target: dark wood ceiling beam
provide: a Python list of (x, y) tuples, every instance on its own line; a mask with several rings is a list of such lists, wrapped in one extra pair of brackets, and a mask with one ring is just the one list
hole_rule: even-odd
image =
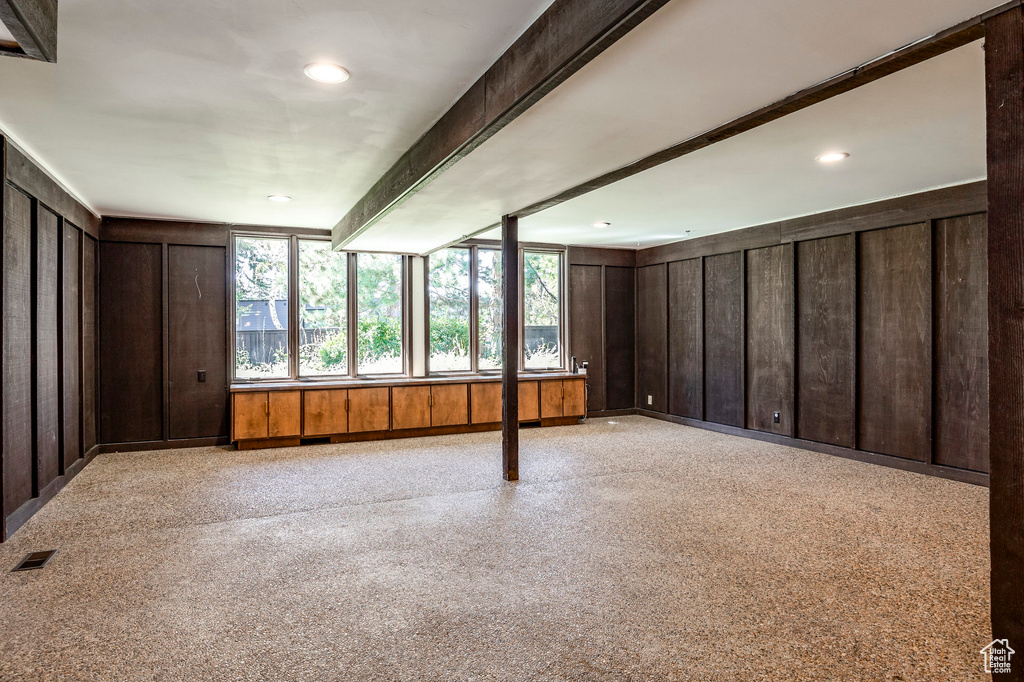
[(544, 96), (668, 2), (664, 0), (556, 0), (453, 106), (450, 110), (392, 166), (333, 229), (334, 248), (343, 247), (528, 109)]
[(0, 20), (18, 42), (17, 49), (0, 49), (0, 54), (25, 57), (48, 62), (57, 62), (58, 0), (0, 0)]

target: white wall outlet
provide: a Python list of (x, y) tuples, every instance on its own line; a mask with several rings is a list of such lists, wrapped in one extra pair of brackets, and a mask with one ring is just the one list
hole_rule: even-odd
[(647, 398), (647, 404), (649, 405), (653, 405), (653, 397), (652, 395), (648, 395)]

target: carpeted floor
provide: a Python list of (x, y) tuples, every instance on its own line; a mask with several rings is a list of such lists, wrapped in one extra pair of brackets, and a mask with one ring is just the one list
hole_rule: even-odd
[[(244, 452), (213, 448), (100, 456), (0, 550), (0, 677), (4, 680), (984, 680), (980, 649), (989, 642), (987, 489), (641, 418), (627, 417), (523, 432), (519, 484), (501, 483), (499, 433)], [(59, 549), (51, 564), (38, 572), (8, 572), (26, 552)]]

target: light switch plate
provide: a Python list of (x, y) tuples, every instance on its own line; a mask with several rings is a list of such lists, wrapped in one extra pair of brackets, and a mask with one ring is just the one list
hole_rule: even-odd
[(652, 395), (648, 395), (647, 398), (647, 404), (649, 405), (653, 405), (653, 397)]

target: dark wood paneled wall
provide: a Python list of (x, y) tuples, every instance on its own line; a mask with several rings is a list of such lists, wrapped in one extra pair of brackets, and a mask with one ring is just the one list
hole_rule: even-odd
[(637, 356), (639, 400), (639, 405), (655, 411), (664, 412), (668, 410), (668, 309), (667, 268), (663, 263), (637, 269), (637, 345), (645, 350)]
[(569, 283), (570, 355), (576, 357), (578, 362), (588, 362), (586, 389), (588, 411), (605, 411), (607, 406), (606, 390), (604, 340), (603, 267), (599, 265), (569, 265)]
[[(3, 449), (0, 461), (3, 495), (0, 499), (0, 540), (6, 539), (74, 476), (95, 453), (95, 419), (96, 369), (94, 352), (96, 348), (95, 241), (99, 220), (26, 157), (0, 136), (3, 177), (3, 372), (2, 377)], [(82, 250), (83, 242), (93, 245)]]
[(608, 411), (636, 408), (635, 376), (636, 338), (635, 330), (636, 316), (635, 298), (636, 294), (635, 267), (609, 266), (605, 268), (606, 329), (607, 407)]
[(858, 442), (860, 449), (927, 462), (931, 453), (931, 412), (932, 384), (931, 361), (931, 226), (924, 223), (862, 233), (859, 237), (859, 371)]
[[(744, 280), (742, 251), (706, 257), (704, 265), (705, 385), (705, 417), (707, 421), (736, 426), (744, 425), (744, 336), (745, 322), (743, 312)], [(638, 352), (647, 353), (646, 349), (641, 346)]]
[(960, 466), (979, 471), (988, 471), (989, 467), (988, 318), (987, 310), (988, 262), (985, 215), (976, 215), (937, 221), (935, 235), (935, 361), (936, 365), (935, 446), (935, 463), (950, 466)]
[(855, 235), (849, 234), (835, 237), (809, 240), (797, 243), (797, 275), (798, 337), (800, 341), (798, 352), (797, 392), (799, 396), (796, 434), (799, 438), (850, 448), (856, 447), (856, 338), (857, 331), (856, 304), (856, 256)]
[[(169, 438), (174, 439), (206, 438), (222, 436), (228, 433), (228, 388), (226, 335), (224, 331), (228, 328), (226, 278), (226, 251), (224, 247), (169, 245), (168, 249), (169, 389)], [(205, 381), (199, 381), (199, 371), (205, 372)]]
[[(100, 227), (101, 325), (100, 367), (102, 430), (100, 440), (102, 449), (148, 449), (228, 443), (229, 434), (228, 395), (229, 367), (228, 250), (231, 230), (325, 237), (330, 230), (292, 229), (213, 223), (200, 223), (105, 217)], [(200, 381), (199, 372), (205, 371), (205, 381)]]
[(703, 420), (704, 400), (704, 391), (703, 262), (700, 258), (668, 263), (668, 370), (669, 412), (678, 416)]
[[(668, 309), (666, 378), (670, 397), (668, 407), (637, 405), (639, 410), (710, 428), (748, 434), (764, 432), (791, 444), (976, 482), (984, 480), (988, 462), (986, 321), (984, 310), (986, 240), (985, 183), (977, 183), (638, 251), (638, 358), (654, 371), (661, 345), (662, 311)], [(704, 395), (702, 416), (692, 385), (698, 383)], [(660, 384), (657, 377), (645, 373), (641, 388)], [(703, 345), (703, 375), (693, 365)], [(667, 262), (667, 285), (654, 275)]]
[(158, 441), (163, 439), (163, 357), (162, 253), (160, 245), (151, 244), (100, 242), (100, 435), (102, 443), (117, 443), (139, 441)]
[(792, 436), (794, 432), (795, 373), (793, 245), (788, 244), (751, 250), (746, 253), (747, 263), (747, 332), (746, 336), (747, 380), (747, 428)]
[(568, 251), (569, 275), (569, 333), (570, 355), (576, 355), (578, 362), (588, 362), (587, 391), (587, 408), (591, 414), (635, 408), (634, 382), (635, 342), (635, 251), (630, 250), (583, 247), (571, 247)]

